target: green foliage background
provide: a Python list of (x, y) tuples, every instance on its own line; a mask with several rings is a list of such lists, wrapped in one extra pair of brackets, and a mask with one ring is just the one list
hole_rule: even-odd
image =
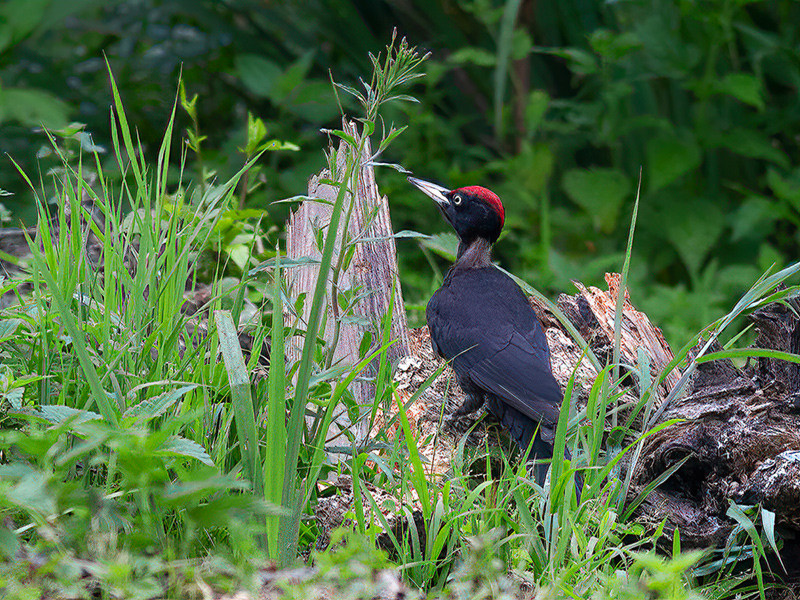
[[(62, 128), (72, 121), (86, 124), (85, 130), (64, 132), (85, 150), (110, 146), (109, 107), (111, 100), (103, 53), (107, 56), (145, 149), (156, 153), (181, 75), (188, 95), (197, 94), (197, 127), (206, 138), (187, 161), (193, 174), (215, 171), (223, 181), (237, 170), (236, 149), (244, 145), (248, 110), (265, 120), (269, 136), (298, 144), (299, 152), (269, 152), (250, 176), (263, 184), (246, 198), (247, 207), (268, 210), (267, 224), (281, 229), (288, 208), (270, 202), (304, 192), (307, 177), (324, 165), (322, 127), (336, 126), (340, 115), (329, 80), (329, 69), (338, 82), (356, 86), (358, 75), (369, 71), (368, 54), (383, 49), (394, 27), (413, 44), (432, 52), (425, 79), (413, 91), (421, 103), (388, 110), (387, 121), (409, 126), (384, 159), (447, 185), (485, 184), (499, 193), (507, 207), (507, 227), (496, 254), (503, 265), (550, 295), (573, 291), (570, 278), (600, 286), (604, 271), (620, 269), (630, 212), (642, 168), (642, 200), (630, 282), (634, 300), (677, 345), (722, 313), (767, 267), (797, 259), (800, 216), (800, 170), (795, 165), (800, 139), (800, 3), (793, 0), (652, 0), (466, 1), (444, 0), (372, 1), (130, 0), (122, 2), (87, 0), (7, 0), (0, 5), (0, 149), (47, 184), (49, 170), (60, 164), (37, 127)], [(395, 228), (435, 233), (447, 230), (428, 201), (406, 184), (403, 176), (388, 169), (379, 173), (379, 185), (390, 198)], [(445, 263), (435, 255), (435, 242), (420, 250), (413, 241), (400, 241), (401, 274), (410, 308), (423, 306)], [(31, 222), (35, 214), (33, 198), (7, 157), (0, 164), (0, 188), (14, 194), (1, 200), (14, 216)], [(180, 128), (192, 128), (188, 115), (182, 113)], [(104, 155), (108, 174), (114, 169), (112, 156)]]

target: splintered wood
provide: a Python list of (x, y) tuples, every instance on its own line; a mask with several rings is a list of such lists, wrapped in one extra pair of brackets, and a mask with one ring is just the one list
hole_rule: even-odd
[[(348, 190), (337, 234), (337, 241), (332, 264), (342, 266), (338, 279), (334, 281), (332, 272), (328, 277), (329, 301), (326, 308), (324, 338), (328, 343), (335, 338), (335, 329), (338, 322), (339, 332), (332, 364), (353, 365), (359, 361), (359, 349), (366, 332), (371, 334), (370, 350), (378, 348), (381, 338), (381, 323), (389, 308), (391, 295), (394, 288), (394, 306), (391, 317), (391, 338), (396, 341), (388, 352), (395, 359), (408, 354), (408, 331), (401, 288), (397, 273), (396, 251), (387, 198), (380, 195), (375, 180), (369, 140), (365, 140), (364, 150), (359, 160), (357, 184), (354, 190)], [(290, 217), (287, 226), (287, 255), (292, 259), (310, 258), (319, 261), (339, 188), (331, 180), (341, 181), (346, 169), (346, 145), (342, 141), (336, 154), (336, 174), (325, 170), (308, 180), (308, 197)], [(299, 327), (304, 330), (310, 313), (313, 295), (318, 279), (318, 264), (309, 263), (285, 271), (292, 299), (305, 296)], [(361, 406), (372, 406), (375, 388), (369, 381), (357, 380), (350, 386), (356, 400)], [(367, 431), (364, 423), (351, 424), (344, 410), (335, 423), (341, 430), (355, 425), (355, 435), (359, 442), (365, 439)], [(299, 359), (303, 340), (298, 337), (287, 341), (287, 357), (290, 362)], [(345, 120), (342, 128), (357, 141), (361, 138), (355, 125)], [(349, 314), (343, 314), (342, 304), (346, 297), (358, 298)]]
[[(622, 330), (620, 348), (621, 362), (633, 365), (639, 362), (638, 352), (643, 351), (649, 358), (651, 376), (657, 377), (674, 358), (672, 351), (663, 336), (662, 332), (650, 322), (646, 315), (634, 308), (630, 301), (628, 290), (624, 290)], [(603, 335), (609, 342), (613, 344), (616, 313), (616, 307), (620, 283), (620, 275), (615, 273), (606, 273), (605, 278), (608, 285), (608, 291), (602, 291), (595, 287), (587, 288), (578, 282), (573, 282), (589, 306), (599, 328)], [(677, 383), (681, 375), (680, 369), (674, 369), (659, 388), (662, 400)]]

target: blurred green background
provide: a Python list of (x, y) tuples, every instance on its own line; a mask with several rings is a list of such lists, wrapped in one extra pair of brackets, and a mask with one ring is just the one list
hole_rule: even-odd
[[(39, 125), (61, 131), (72, 152), (98, 150), (108, 172), (113, 170), (109, 121), (110, 93), (104, 55), (115, 73), (129, 118), (153, 161), (172, 107), (181, 73), (188, 97), (198, 94), (196, 125), (203, 136), (200, 153), (188, 152), (184, 181), (214, 172), (223, 181), (241, 167), (249, 111), (264, 120), (269, 136), (297, 144), (299, 151), (268, 152), (251, 177), (263, 184), (247, 196), (246, 207), (267, 210), (266, 224), (279, 236), (288, 208), (271, 202), (305, 192), (307, 178), (324, 165), (322, 128), (336, 126), (341, 118), (328, 75), (350, 86), (371, 71), (369, 57), (387, 45), (393, 28), (430, 55), (426, 77), (409, 90), (419, 104), (402, 103), (384, 115), (387, 124), (410, 125), (382, 159), (449, 186), (482, 184), (498, 192), (507, 207), (507, 227), (495, 253), (503, 265), (550, 295), (575, 292), (570, 279), (601, 286), (604, 271), (620, 269), (640, 168), (643, 174), (641, 204), (630, 282), (632, 301), (662, 327), (672, 345), (682, 345), (690, 335), (726, 311), (765, 269), (797, 260), (800, 216), (800, 170), (795, 166), (800, 142), (800, 3), (794, 0), (751, 1), (443, 0), (360, 1), (142, 0), (4, 0), (0, 5), (0, 179), (7, 226), (34, 219), (34, 199), (9, 157), (46, 189), (59, 163)], [(436, 239), (422, 247), (417, 240), (399, 240), (400, 270), (413, 323), (425, 319), (420, 310), (447, 264), (435, 253)], [(410, 229), (432, 234), (448, 230), (430, 201), (409, 186), (402, 175), (385, 168), (377, 174), (382, 191), (389, 195), (395, 230)], [(182, 110), (177, 118), (181, 131), (195, 126)], [(72, 122), (86, 124), (84, 129), (62, 129)], [(356, 111), (342, 95), (345, 110)]]

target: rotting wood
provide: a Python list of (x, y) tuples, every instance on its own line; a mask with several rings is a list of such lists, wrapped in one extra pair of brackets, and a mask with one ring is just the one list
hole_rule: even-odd
[[(591, 332), (591, 338), (595, 339), (599, 336), (609, 343), (598, 350), (610, 363), (611, 357), (609, 353), (613, 346), (617, 296), (619, 295), (620, 275), (615, 273), (607, 273), (605, 278), (609, 291), (603, 291), (594, 287), (587, 288), (578, 282), (573, 282), (588, 305), (589, 313), (584, 310), (576, 311), (571, 308), (581, 303), (579, 299), (563, 295), (559, 302), (564, 304), (561, 310), (567, 310), (569, 318), (577, 327), (579, 323), (587, 330)], [(642, 350), (649, 356), (651, 376), (657, 377), (674, 358), (672, 351), (658, 328), (653, 326), (645, 314), (635, 309), (630, 302), (629, 293), (625, 290), (623, 302), (623, 316), (620, 349), (620, 361), (625, 364), (636, 364), (638, 360), (638, 352)], [(680, 379), (681, 373), (679, 369), (674, 369), (665, 379), (658, 389), (662, 400)], [(582, 315), (591, 314), (593, 319), (586, 320)]]
[[(396, 340), (387, 353), (393, 360), (408, 354), (409, 340), (402, 292), (397, 272), (396, 250), (387, 197), (380, 195), (375, 180), (370, 143), (367, 138), (360, 160), (356, 189), (349, 193), (345, 202), (345, 213), (340, 223), (333, 263), (337, 263), (343, 248), (352, 254), (337, 283), (329, 276), (329, 301), (325, 318), (324, 339), (329, 342), (335, 337), (335, 328), (338, 319), (340, 330), (333, 357), (334, 364), (355, 364), (359, 358), (359, 349), (365, 334), (369, 332), (372, 337), (371, 349), (379, 348), (381, 337), (380, 324), (388, 310), (394, 285), (394, 307), (391, 317), (391, 339)], [(333, 177), (327, 169), (309, 179), (308, 197), (290, 217), (287, 226), (287, 255), (294, 260), (306, 257), (320, 259), (322, 250), (317, 233), (326, 231), (339, 188), (327, 182)], [(311, 307), (311, 300), (318, 277), (318, 266), (313, 263), (285, 270), (292, 298), (305, 294), (301, 325), (307, 322)], [(355, 380), (351, 388), (358, 405), (370, 407), (374, 399), (374, 385), (369, 381)], [(358, 441), (366, 440), (367, 422), (351, 423), (344, 410), (334, 424), (340, 430), (351, 429)], [(347, 291), (363, 296), (355, 303), (351, 314), (344, 315), (334, 298)], [(347, 147), (343, 141), (336, 152), (337, 174), (340, 178), (345, 172)], [(299, 359), (302, 346), (302, 339), (287, 340), (287, 354), (290, 361)], [(354, 124), (345, 119), (343, 129), (356, 140), (361, 135)], [(329, 439), (337, 433), (331, 432)]]
[[(659, 420), (681, 420), (648, 438), (634, 473), (629, 502), (653, 480), (681, 459), (690, 456), (680, 469), (654, 491), (637, 510), (637, 518), (655, 527), (666, 518), (665, 540), (678, 528), (684, 548), (722, 546), (736, 523), (725, 514), (731, 503), (760, 504), (775, 513), (778, 531), (784, 533), (786, 556), (799, 556), (800, 520), (800, 371), (795, 364), (761, 357), (740, 369), (727, 359), (699, 364), (685, 395), (676, 399)], [(447, 417), (464, 399), (448, 367), (407, 411), (423, 461), (432, 476), (451, 477), (458, 444), (474, 423), (474, 417), (450, 421)], [(579, 294), (560, 296), (558, 304), (598, 356), (610, 356), (619, 276), (608, 274), (609, 291), (578, 285)], [(584, 402), (597, 374), (582, 353), (551, 313), (535, 301), (531, 301), (543, 322), (551, 352), (553, 371), (563, 389), (576, 366), (577, 402)], [(626, 292), (622, 328), (622, 361), (635, 361), (637, 352), (647, 352), (654, 376), (672, 359), (672, 352), (657, 327), (632, 306)], [(797, 353), (800, 345), (800, 327), (794, 299), (785, 304), (771, 304), (750, 315), (758, 332), (755, 346)], [(427, 327), (411, 332), (411, 355), (400, 361), (396, 374), (398, 400), (407, 402), (429, 375), (441, 364), (431, 350)], [(465, 445), (473, 451), (498, 442), (498, 431), (485, 419), (470, 431)], [(677, 380), (677, 372), (661, 390), (661, 398)], [(623, 405), (635, 402), (633, 390), (621, 398)], [(800, 562), (789, 577), (800, 578)], [(401, 435), (396, 426), (389, 434)], [(507, 449), (515, 446), (504, 439)]]

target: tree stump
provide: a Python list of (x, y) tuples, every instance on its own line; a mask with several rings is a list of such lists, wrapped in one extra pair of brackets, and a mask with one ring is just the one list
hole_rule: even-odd
[[(380, 195), (375, 180), (370, 143), (367, 139), (359, 164), (356, 189), (350, 190), (345, 201), (345, 214), (340, 222), (333, 265), (343, 253), (352, 252), (348, 265), (337, 283), (328, 275), (329, 299), (326, 309), (324, 339), (329, 342), (334, 336), (334, 329), (338, 320), (340, 331), (333, 358), (335, 364), (355, 364), (359, 359), (359, 349), (366, 333), (372, 336), (371, 349), (379, 347), (382, 334), (380, 324), (389, 309), (391, 292), (394, 287), (394, 306), (391, 316), (391, 339), (397, 340), (389, 350), (389, 356), (394, 359), (408, 354), (409, 339), (402, 292), (397, 272), (396, 250), (387, 198)], [(308, 197), (290, 217), (287, 226), (287, 256), (293, 259), (308, 257), (318, 260), (322, 254), (322, 239), (330, 222), (332, 210), (339, 188), (331, 184), (332, 174), (326, 169), (309, 180)], [(318, 277), (318, 265), (306, 264), (285, 271), (292, 298), (307, 295), (302, 314), (298, 316), (301, 324), (307, 322), (311, 306), (311, 300)], [(374, 400), (374, 387), (370, 381), (355, 380), (351, 389), (359, 406), (370, 407)], [(367, 424), (363, 422), (352, 424), (344, 411), (334, 424), (341, 430), (351, 428), (359, 443), (367, 437)], [(350, 314), (342, 314), (336, 299), (347, 292), (360, 295)], [(336, 176), (341, 178), (345, 171), (346, 144), (342, 141), (336, 153)], [(299, 359), (303, 342), (299, 338), (287, 341), (287, 354), (290, 361)], [(356, 140), (360, 135), (355, 125), (345, 120), (342, 128)]]

